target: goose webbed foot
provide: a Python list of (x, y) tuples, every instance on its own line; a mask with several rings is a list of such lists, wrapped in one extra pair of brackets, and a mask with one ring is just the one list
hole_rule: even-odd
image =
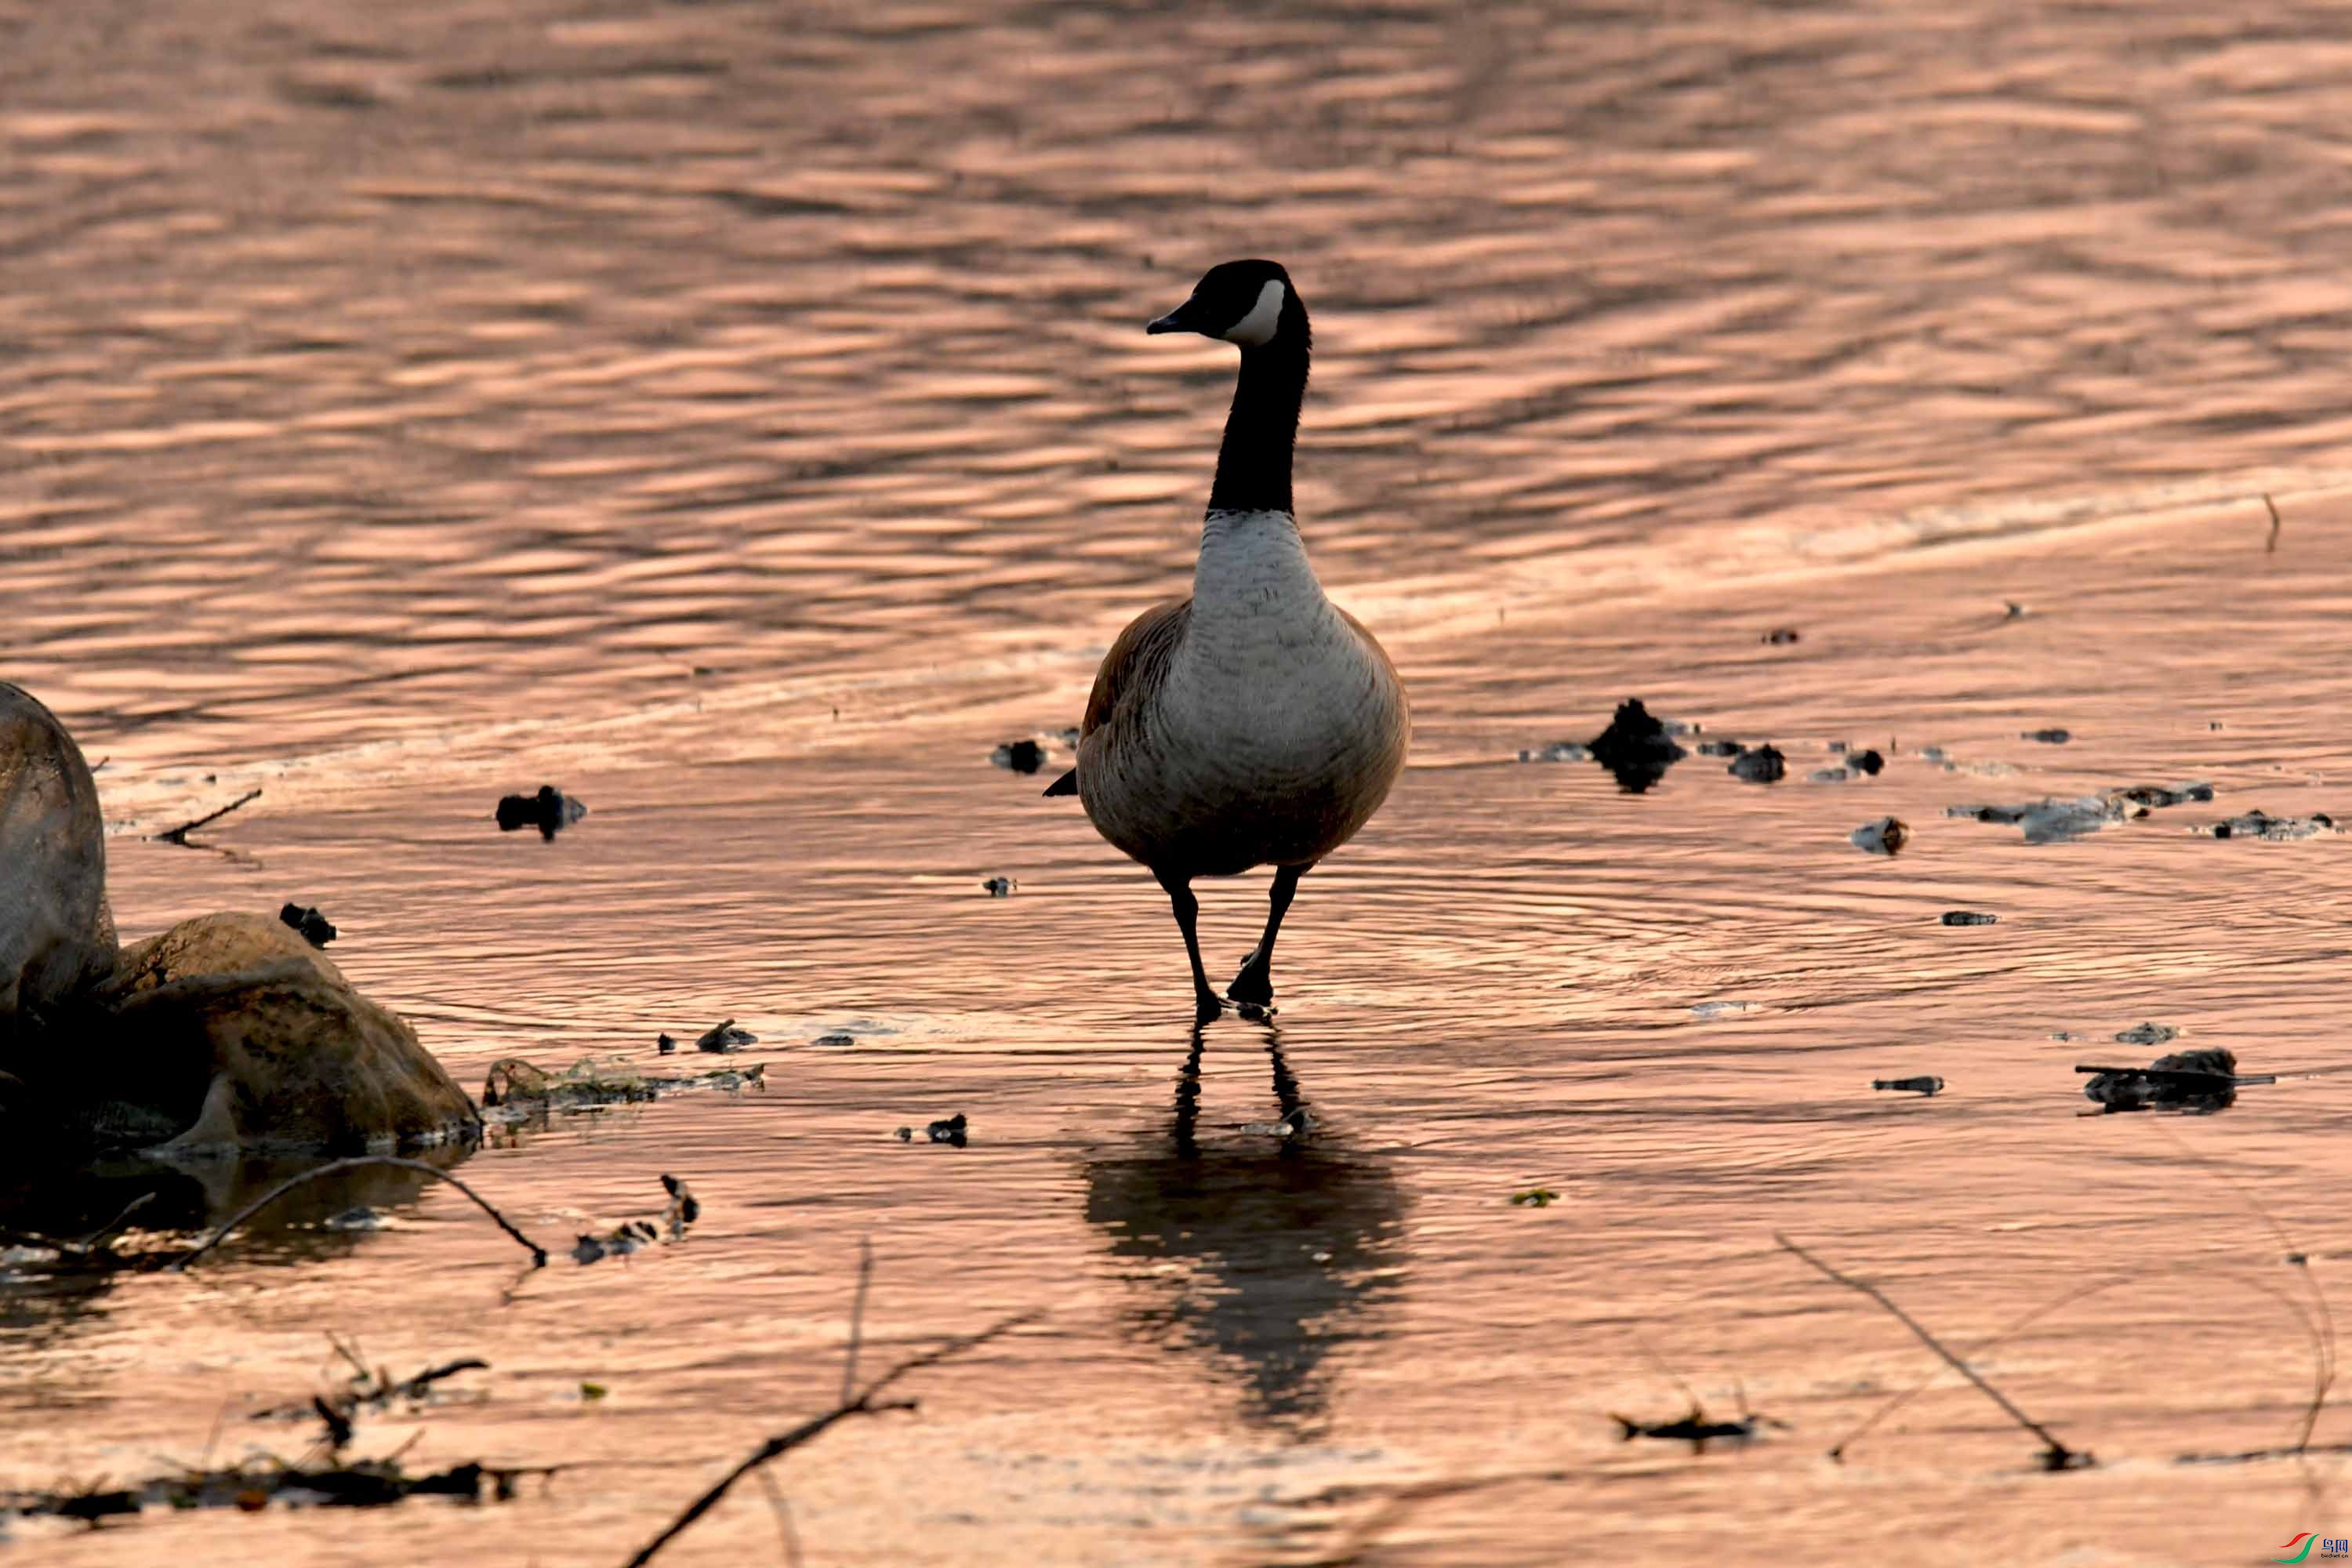
[(1254, 950), (1246, 956), (1239, 972), (1226, 990), (1226, 996), (1236, 1003), (1254, 1005), (1261, 1008), (1269, 1007), (1274, 995), (1270, 974), (1270, 963), (1263, 958), (1263, 947)]

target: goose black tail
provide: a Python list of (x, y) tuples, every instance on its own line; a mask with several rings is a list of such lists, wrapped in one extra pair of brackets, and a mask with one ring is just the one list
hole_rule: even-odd
[(1046, 796), (1073, 796), (1078, 795), (1076, 769), (1072, 769), (1064, 774), (1042, 793)]

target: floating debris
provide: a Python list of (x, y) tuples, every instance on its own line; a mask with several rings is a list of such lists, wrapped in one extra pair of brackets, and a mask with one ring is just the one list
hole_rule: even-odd
[(1511, 1195), (1509, 1202), (1515, 1206), (1535, 1207), (1539, 1208), (1546, 1207), (1559, 1200), (1559, 1194), (1552, 1189), (1538, 1187), (1517, 1192)]
[(949, 1118), (931, 1121), (925, 1130), (929, 1142), (961, 1147), (967, 1144), (967, 1119), (961, 1112)]
[(2154, 810), (2213, 798), (2213, 786), (2203, 782), (2172, 786), (2137, 785), (2071, 799), (2050, 798), (2017, 805), (1969, 805), (1948, 807), (1947, 816), (1973, 818), (1987, 823), (2020, 826), (2028, 843), (2063, 842), (2100, 831), (2103, 827), (2144, 816)]
[(1013, 879), (1000, 875), (988, 878), (980, 884), (992, 898), (1008, 898), (1017, 889), (1018, 883)]
[(664, 1055), (674, 1054), (678, 1047), (676, 1038), (665, 1032), (657, 1035), (656, 1048), (658, 1053)]
[(2340, 832), (2331, 816), (2317, 813), (2307, 818), (2273, 817), (2257, 808), (2243, 815), (2217, 823), (2203, 830), (2215, 838), (2250, 837), (2276, 842), (2299, 840)]
[(730, 1016), (703, 1034), (695, 1041), (698, 1051), (718, 1054), (730, 1053), (757, 1043), (758, 1037), (737, 1026)]
[(543, 784), (534, 795), (510, 795), (500, 799), (495, 816), (500, 830), (509, 832), (527, 826), (536, 826), (544, 839), (552, 839), (562, 829), (586, 816), (588, 807), (551, 785)]
[(666, 1173), (659, 1179), (668, 1197), (659, 1222), (640, 1218), (626, 1220), (602, 1236), (583, 1233), (577, 1237), (572, 1255), (583, 1267), (606, 1258), (626, 1256), (667, 1238), (672, 1242), (683, 1241), (690, 1226), (700, 1216), (701, 1206), (683, 1180)]
[(2003, 619), (2008, 622), (2022, 618), (2028, 614), (2026, 607), (2021, 604), (2013, 601), (2005, 601), (2005, 614)]
[(1032, 774), (1039, 771), (1045, 759), (1045, 749), (1033, 739), (1023, 739), (998, 745), (991, 754), (992, 764), (1024, 774)]
[(1850, 770), (1843, 767), (1825, 767), (1812, 771), (1808, 776), (1808, 782), (1817, 784), (1834, 784), (1850, 782), (1853, 775)]
[(701, 1206), (685, 1181), (665, 1172), (659, 1178), (670, 1200), (665, 1210), (664, 1224), (673, 1240), (683, 1239), (687, 1228), (699, 1218)]
[(1749, 749), (1742, 742), (1726, 737), (1701, 742), (1696, 749), (1700, 755), (1727, 758), (1738, 756)]
[(228, 1468), (182, 1470), (131, 1489), (43, 1494), (0, 1494), (0, 1506), (26, 1515), (64, 1518), (95, 1525), (103, 1518), (137, 1516), (147, 1504), (179, 1510), (233, 1508), (247, 1513), (263, 1511), (274, 1502), (295, 1507), (374, 1507), (393, 1505), (411, 1497), (443, 1496), (472, 1501), (513, 1500), (521, 1477), (553, 1474), (553, 1466), (491, 1467), (467, 1462), (442, 1471), (411, 1476), (395, 1457), (310, 1468), (264, 1457)]
[(504, 1058), (490, 1066), (481, 1099), (486, 1110), (506, 1110), (508, 1121), (546, 1110), (585, 1110), (614, 1104), (642, 1103), (688, 1090), (714, 1089), (731, 1092), (747, 1088), (764, 1089), (764, 1063), (681, 1076), (646, 1075), (630, 1068), (619, 1058), (604, 1061), (588, 1057), (560, 1076), (551, 1074), (521, 1058)]
[(1872, 1086), (1874, 1090), (1911, 1091), (1928, 1098), (1942, 1092), (1945, 1087), (1945, 1079), (1930, 1074), (1895, 1079), (1873, 1079)]
[(2084, 1085), (2084, 1095), (2101, 1105), (2105, 1113), (2156, 1110), (2194, 1114), (2212, 1114), (2232, 1106), (2237, 1089), (2241, 1085), (2275, 1083), (2275, 1075), (2241, 1076), (2236, 1071), (2235, 1053), (2224, 1047), (2207, 1047), (2160, 1056), (2148, 1068), (2076, 1065), (2076, 1072), (2092, 1075)]
[(1861, 752), (1849, 753), (1847, 766), (1866, 775), (1875, 776), (1883, 771), (1885, 761), (1879, 752), (1874, 749), (1866, 749)]
[(896, 1135), (901, 1142), (910, 1142), (913, 1135), (913, 1129), (908, 1126), (901, 1126), (896, 1130)]
[(1711, 1001), (1692, 1005), (1690, 1012), (1700, 1020), (1709, 1020), (1719, 1017), (1748, 1013), (1756, 1009), (1757, 1004), (1746, 1001)]
[(2033, 731), (2021, 732), (2021, 739), (2043, 744), (2061, 745), (2068, 743), (2072, 738), (2071, 731), (2063, 728), (2045, 728)]
[(1613, 774), (1622, 791), (1641, 794), (1658, 782), (1672, 764), (1684, 759), (1688, 753), (1671, 738), (1675, 731), (1650, 714), (1640, 699), (1627, 699), (1619, 704), (1609, 725), (1590, 742), (1591, 756)]
[(856, 1043), (856, 1036), (847, 1032), (831, 1032), (813, 1037), (810, 1043), (814, 1046), (827, 1047), (851, 1047)]
[(1766, 744), (1743, 752), (1730, 763), (1727, 770), (1731, 775), (1743, 781), (1768, 784), (1781, 780), (1786, 773), (1784, 754), (1773, 745)]
[(314, 948), (323, 949), (339, 935), (337, 928), (315, 907), (299, 906), (289, 901), (283, 905), (279, 912), (280, 921), (299, 933)]
[(2116, 1033), (2113, 1037), (2116, 1043), (2146, 1046), (2166, 1044), (2179, 1037), (2180, 1031), (2175, 1026), (2145, 1021), (2140, 1025)]
[(1517, 753), (1519, 763), (1553, 763), (1591, 761), (1593, 755), (1591, 749), (1580, 743), (1570, 742), (1558, 742), (1536, 750), (1522, 749)]
[(1782, 627), (1774, 629), (1764, 635), (1760, 640), (1767, 646), (1785, 646), (1797, 643), (1801, 638), (1801, 633), (1795, 628)]
[(362, 1233), (381, 1231), (388, 1228), (388, 1222), (382, 1212), (362, 1204), (338, 1213), (320, 1222), (321, 1228), (340, 1232)]
[(1987, 926), (1998, 923), (1999, 918), (1996, 914), (1967, 910), (1947, 910), (1940, 916), (1940, 923), (1947, 927), (1966, 927)]
[(1899, 853), (1908, 840), (1910, 829), (1903, 820), (1890, 816), (1855, 829), (1850, 836), (1850, 842), (1866, 853), (1892, 856)]
[(1694, 1394), (1689, 1414), (1672, 1421), (1651, 1423), (1612, 1414), (1610, 1418), (1621, 1427), (1621, 1441), (1631, 1441), (1639, 1438), (1691, 1442), (1695, 1453), (1702, 1453), (1709, 1441), (1744, 1443), (1754, 1439), (1763, 1426), (1786, 1430), (1789, 1424), (1759, 1415), (1748, 1410), (1743, 1394), (1741, 1400), (1742, 1415), (1736, 1421), (1721, 1421), (1709, 1418)]

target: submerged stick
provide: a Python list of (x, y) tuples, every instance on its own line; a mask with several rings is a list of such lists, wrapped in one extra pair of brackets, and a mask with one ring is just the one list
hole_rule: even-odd
[(461, 1180), (445, 1171), (423, 1162), (398, 1156), (370, 1155), (344, 1158), (320, 1165), (281, 1183), (215, 1229), (202, 1244), (168, 1266), (168, 1271), (182, 1272), (220, 1243), (237, 1226), (297, 1187), (323, 1175), (370, 1166), (387, 1166), (415, 1171), (456, 1187), (533, 1256), (534, 1266), (544, 1267), (548, 1251), (525, 1235), (491, 1205)]
[(2265, 492), (2262, 498), (2271, 518), (2272, 526), (2265, 548), (2265, 553), (2275, 552), (2283, 522), (2281, 516), (2271, 496)]
[(1830, 1279), (1871, 1298), (2003, 1410), (2011, 1418), (2046, 1445), (2043, 1459), (2044, 1468), (2053, 1470), (2070, 1468), (2089, 1461), (2089, 1456), (2071, 1449), (2046, 1428), (2027, 1415), (1874, 1286), (1842, 1273), (1780, 1233), (1774, 1233), (1777, 1243)]
[(207, 815), (152, 837), (152, 841), (167, 842), (185, 846), (189, 834), (226, 816), (262, 795), (262, 788), (257, 787), (227, 805)]
[[(1042, 1314), (1034, 1310), (1004, 1319), (973, 1334), (954, 1338), (898, 1363), (829, 1410), (765, 1441), (681, 1512), (675, 1520), (628, 1560), (627, 1568), (641, 1568), (717, 1504), (738, 1481), (793, 1449), (812, 1441), (835, 1424), (853, 1416), (916, 1409), (916, 1402), (909, 1399), (881, 1400), (877, 1397), (901, 1378), (964, 1353), (1034, 1320)], [(871, 1258), (869, 1246), (863, 1254), (849, 1352), (853, 1367)]]

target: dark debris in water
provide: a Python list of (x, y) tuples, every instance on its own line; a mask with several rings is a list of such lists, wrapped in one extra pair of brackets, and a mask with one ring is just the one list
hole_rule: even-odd
[(685, 1239), (689, 1226), (700, 1217), (701, 1205), (684, 1181), (667, 1173), (660, 1179), (668, 1199), (659, 1221), (637, 1217), (624, 1222), (603, 1235), (579, 1234), (571, 1255), (583, 1267), (611, 1257), (624, 1257), (661, 1241), (679, 1242)]
[(503, 1109), (516, 1117), (549, 1110), (587, 1110), (611, 1105), (646, 1102), (687, 1090), (764, 1089), (764, 1064), (714, 1069), (688, 1075), (651, 1075), (636, 1071), (619, 1059), (583, 1058), (562, 1074), (551, 1074), (521, 1058), (509, 1057), (494, 1063), (487, 1072), (481, 1101), (485, 1110)]
[(1669, 727), (1650, 714), (1640, 699), (1628, 699), (1620, 703), (1609, 725), (1589, 743), (1591, 757), (1612, 773), (1622, 791), (1642, 794), (1661, 780), (1669, 767), (1688, 754), (1673, 738)]
[(1699, 755), (1727, 758), (1738, 756), (1748, 749), (1744, 743), (1728, 738), (1720, 738), (1701, 742), (1696, 749)]
[(2299, 840), (2340, 832), (2333, 817), (2326, 814), (2315, 814), (2308, 818), (2273, 817), (2257, 808), (2243, 815), (2215, 823), (2206, 829), (2214, 838), (2256, 838), (2275, 842)]
[(511, 832), (525, 827), (538, 827), (543, 838), (551, 840), (562, 828), (577, 822), (587, 814), (587, 807), (578, 800), (566, 795), (553, 785), (542, 784), (535, 795), (510, 795), (503, 797), (497, 805), (496, 821), (502, 831)]
[(1034, 774), (1041, 769), (1045, 759), (1045, 751), (1035, 740), (1024, 738), (999, 745), (991, 755), (992, 764), (1023, 774)]
[(275, 1504), (302, 1507), (383, 1507), (417, 1497), (438, 1496), (471, 1502), (512, 1500), (522, 1477), (552, 1475), (561, 1466), (492, 1467), (472, 1461), (438, 1471), (411, 1474), (394, 1458), (319, 1465), (291, 1464), (264, 1458), (230, 1468), (184, 1470), (133, 1488), (0, 1495), (0, 1506), (26, 1515), (63, 1518), (96, 1525), (108, 1518), (138, 1516), (149, 1505), (172, 1510), (227, 1509), (257, 1513)]
[(2021, 732), (2021, 739), (2043, 744), (2061, 745), (2068, 743), (2073, 737), (2068, 730), (2062, 728), (2045, 728), (2037, 730)]
[(1745, 1443), (1753, 1440), (1764, 1426), (1787, 1430), (1788, 1424), (1748, 1412), (1742, 1398), (1742, 1415), (1737, 1420), (1712, 1420), (1695, 1398), (1688, 1414), (1670, 1421), (1648, 1422), (1612, 1414), (1610, 1418), (1621, 1428), (1621, 1440), (1647, 1439), (1690, 1442), (1695, 1453), (1704, 1453), (1707, 1442)]
[(1986, 823), (2020, 826), (2027, 843), (2063, 842), (2101, 831), (2104, 827), (2144, 816), (2156, 810), (2213, 798), (2213, 785), (2200, 782), (2172, 786), (2134, 785), (2071, 799), (2051, 798), (2012, 805), (1959, 805), (1947, 808), (1947, 816), (1972, 818)]
[(339, 933), (337, 928), (315, 907), (300, 906), (289, 901), (283, 905), (279, 912), (280, 921), (296, 931), (313, 947), (322, 949), (334, 941)]
[(967, 1145), (967, 1118), (961, 1112), (948, 1118), (934, 1121), (928, 1124), (926, 1132), (929, 1142), (937, 1144), (946, 1144), (960, 1148)]
[(1908, 841), (1911, 830), (1903, 820), (1890, 816), (1857, 828), (1850, 836), (1850, 842), (1864, 852), (1892, 857), (1898, 854)]
[(1847, 767), (1866, 775), (1875, 776), (1883, 771), (1885, 761), (1879, 752), (1874, 749), (1866, 749), (1858, 752), (1849, 752)]
[(1519, 750), (1517, 759), (1522, 763), (1545, 763), (1580, 762), (1593, 760), (1591, 748), (1579, 742), (1558, 742), (1540, 748)]
[(730, 1053), (758, 1043), (758, 1037), (736, 1026), (732, 1017), (721, 1021), (697, 1038), (696, 1047), (698, 1051), (716, 1054)]
[(2102, 1113), (2160, 1110), (2194, 1114), (2213, 1114), (2232, 1106), (2239, 1086), (2275, 1082), (2274, 1075), (2240, 1076), (2234, 1053), (2224, 1047), (2206, 1047), (2165, 1055), (2147, 1068), (2077, 1065), (2075, 1071), (2090, 1075), (2084, 1086), (2084, 1095), (2102, 1106)]
[(1871, 1086), (1874, 1090), (1890, 1091), (1908, 1091), (1929, 1097), (1942, 1092), (1945, 1087), (1945, 1080), (1935, 1075), (1921, 1075), (1895, 1079), (1874, 1079)]
[(2115, 1033), (2113, 1039), (2119, 1044), (2147, 1046), (2165, 1044), (2176, 1039), (2180, 1032), (2176, 1026), (2145, 1021), (2140, 1025)]
[(1994, 914), (1969, 910), (1947, 910), (1940, 916), (1940, 923), (1947, 927), (1971, 927), (1989, 926), (1998, 923), (1999, 916)]
[(1017, 881), (1011, 878), (999, 875), (991, 877), (982, 881), (981, 885), (992, 898), (1007, 898), (1019, 888)]
[(1792, 645), (1801, 640), (1799, 629), (1789, 627), (1778, 627), (1763, 635), (1759, 641), (1768, 646), (1784, 646)]
[(1777, 782), (1786, 776), (1785, 755), (1775, 746), (1765, 744), (1748, 751), (1733, 760), (1726, 770), (1733, 776), (1745, 782), (1766, 784)]

